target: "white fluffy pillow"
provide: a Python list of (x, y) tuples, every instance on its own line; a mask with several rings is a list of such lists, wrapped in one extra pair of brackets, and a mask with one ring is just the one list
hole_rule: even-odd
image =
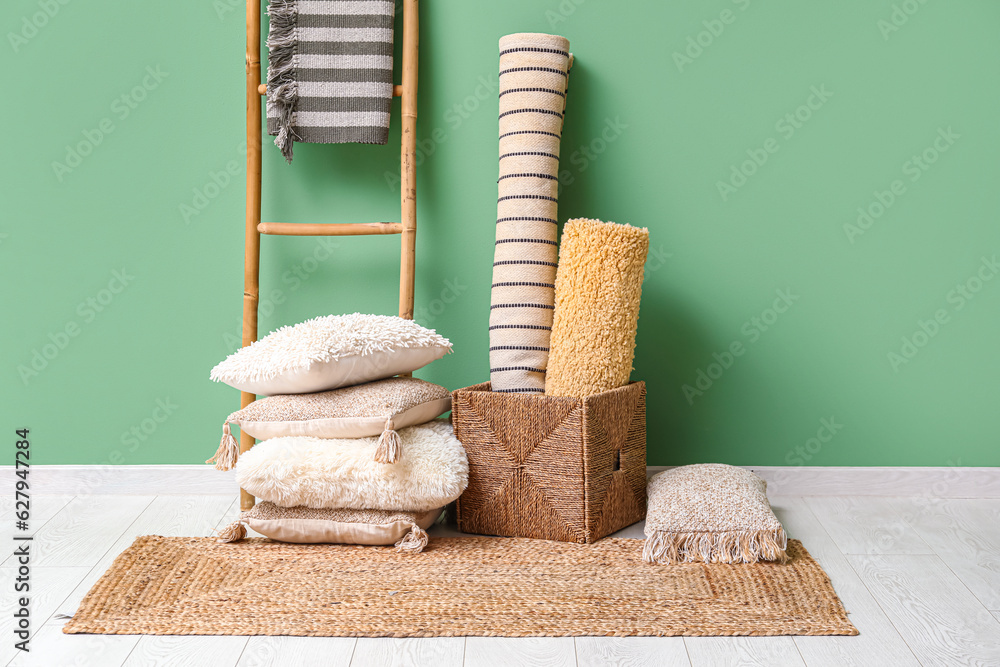
[(348, 315), (318, 317), (296, 325), (283, 327), (229, 356), (211, 371), (211, 380), (222, 382), (242, 391), (264, 396), (318, 392), (389, 377), (421, 368), (451, 351), (451, 343), (434, 331), (399, 317), (355, 313)]
[(468, 484), (468, 462), (464, 448), (454, 436), (451, 425), (444, 421), (435, 421), (399, 430), (401, 455), (395, 464), (381, 464), (372, 459), (378, 438), (344, 439), (323, 439), (308, 437), (285, 437), (264, 441), (242, 455), (236, 466), (236, 480), (240, 486), (258, 498), (283, 507), (337, 508), (420, 511), (443, 507), (460, 496)]

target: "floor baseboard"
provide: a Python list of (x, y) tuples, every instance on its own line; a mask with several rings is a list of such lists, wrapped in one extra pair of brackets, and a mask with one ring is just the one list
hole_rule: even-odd
[[(911, 496), (953, 498), (1000, 498), (1000, 467), (814, 467), (746, 466), (767, 481), (769, 495), (820, 496)], [(30, 486), (32, 494), (99, 495), (236, 495), (237, 489), (233, 472), (220, 472), (207, 465), (37, 465), (30, 468)], [(4, 489), (13, 489), (14, 470), (13, 466), (0, 466)], [(650, 466), (649, 475), (664, 470), (667, 466)]]

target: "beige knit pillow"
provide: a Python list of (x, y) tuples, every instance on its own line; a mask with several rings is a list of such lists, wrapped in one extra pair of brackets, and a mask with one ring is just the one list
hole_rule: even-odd
[(371, 545), (395, 545), (400, 552), (421, 552), (428, 542), (427, 530), (441, 514), (441, 509), (418, 512), (336, 509), (313, 509), (301, 506), (285, 508), (270, 502), (259, 502), (251, 510), (244, 512), (239, 520), (219, 533), (220, 541), (233, 542), (244, 538), (247, 534), (244, 524), (259, 533), (274, 540), (295, 543), (329, 543)]
[(750, 471), (724, 464), (700, 464), (676, 468), (655, 475), (648, 483), (648, 501), (643, 558), (648, 563), (671, 564), (683, 562), (752, 563), (760, 560), (784, 562), (787, 539), (784, 530), (771, 509), (766, 494), (766, 482)]
[(258, 439), (297, 436), (324, 438), (361, 438), (380, 435), (376, 461), (393, 464), (399, 456), (399, 437), (396, 429), (428, 422), (451, 409), (450, 392), (444, 387), (414, 378), (391, 378), (314, 394), (279, 395), (263, 398), (228, 416), (223, 428), (222, 441), (215, 457), (207, 463), (215, 463), (217, 469), (228, 470), (234, 465), (238, 454), (237, 444), (230, 432), (230, 424), (237, 424), (243, 432)]

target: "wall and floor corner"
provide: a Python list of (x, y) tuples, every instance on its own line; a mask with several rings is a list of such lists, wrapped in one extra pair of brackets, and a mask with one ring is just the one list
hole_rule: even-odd
[[(649, 463), (657, 466), (709, 461), (766, 466), (999, 466), (995, 332), (1000, 322), (1000, 204), (994, 196), (1000, 95), (988, 85), (1000, 59), (1000, 6), (981, 2), (958, 5), (927, 3), (900, 15), (891, 2), (812, 5), (733, 0), (713, 4), (547, 0), (464, 5), (452, 0), (422, 6), (418, 186), (417, 320), (454, 340), (456, 352), (419, 375), (456, 389), (488, 378), (487, 329), (496, 189), (497, 37), (527, 29), (567, 35), (575, 55), (562, 150), (560, 218), (597, 217), (651, 228), (634, 376), (649, 384)], [(0, 304), (3, 314), (0, 398), (6, 427), (31, 427), (34, 464), (184, 464), (201, 462), (214, 450), (222, 421), (239, 403), (236, 391), (208, 382), (208, 370), (239, 344), (243, 234), (243, 4), (222, 0), (186, 9), (115, 1), (92, 13), (84, 4), (16, 1), (5, 7), (7, 89), (30, 92), (29, 103), (4, 106), (7, 136), (0, 186)], [(397, 237), (267, 240), (261, 257), (261, 332), (321, 314), (359, 311), (394, 313), (397, 299)], [(263, 220), (314, 222), (395, 220), (398, 215), (398, 114), (387, 147), (299, 145), (291, 167), (270, 144), (265, 146)]]

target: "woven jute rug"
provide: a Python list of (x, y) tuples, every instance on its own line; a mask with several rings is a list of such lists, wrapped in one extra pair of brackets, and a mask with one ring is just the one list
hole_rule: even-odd
[(472, 636), (624, 636), (857, 635), (823, 570), (798, 541), (788, 541), (788, 564), (654, 566), (641, 562), (642, 540), (608, 538), (591, 545), (513, 538), (435, 538), (422, 554), (399, 554), (392, 548), (327, 545), (291, 545), (258, 538), (232, 544), (217, 543), (214, 539), (143, 536), (119, 556), (86, 597), (63, 631), (67, 633), (212, 635), (265, 635), (403, 637)]

